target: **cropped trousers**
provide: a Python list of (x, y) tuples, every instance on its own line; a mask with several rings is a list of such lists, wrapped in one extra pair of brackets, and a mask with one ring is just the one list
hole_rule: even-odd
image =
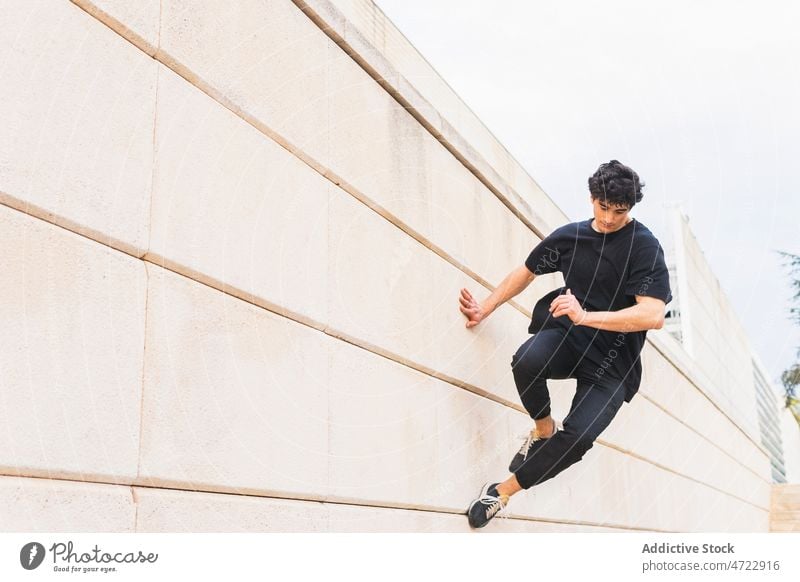
[(580, 346), (565, 328), (554, 328), (540, 331), (524, 342), (512, 357), (512, 370), (516, 386), (525, 409), (534, 420), (550, 416), (550, 397), (547, 384), (548, 379), (577, 378), (577, 388), (569, 412), (563, 420), (563, 429), (555, 433), (552, 437), (534, 442), (525, 461), (515, 474), (521, 488), (526, 489), (544, 482), (552, 478), (581, 459), (612, 420), (624, 401), (625, 389), (622, 381), (604, 376), (599, 378), (591, 374), (597, 367), (590, 362), (583, 350), (592, 349), (591, 345)]

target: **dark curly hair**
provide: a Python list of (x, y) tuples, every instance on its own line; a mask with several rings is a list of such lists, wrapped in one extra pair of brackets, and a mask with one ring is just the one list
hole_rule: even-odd
[(588, 180), (589, 189), (593, 199), (600, 199), (611, 205), (631, 208), (643, 199), (642, 190), (646, 184), (640, 180), (637, 173), (617, 160), (611, 160), (610, 162), (601, 164), (597, 170)]

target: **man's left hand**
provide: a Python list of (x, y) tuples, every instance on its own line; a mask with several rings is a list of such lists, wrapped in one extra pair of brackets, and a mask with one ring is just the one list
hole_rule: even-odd
[(565, 294), (557, 296), (551, 303), (549, 309), (554, 317), (559, 317), (565, 315), (569, 317), (572, 322), (578, 324), (584, 320), (586, 316), (586, 311), (582, 309), (576, 297), (571, 294), (571, 290), (567, 289)]

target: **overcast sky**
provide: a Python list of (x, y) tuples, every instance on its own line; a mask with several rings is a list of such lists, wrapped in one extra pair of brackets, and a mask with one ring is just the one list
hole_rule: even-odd
[(791, 293), (788, 274), (775, 250), (800, 253), (797, 221), (800, 217), (800, 39), (796, 31), (798, 17), (790, 2), (630, 1), (535, 1), (375, 0), (378, 5), (567, 215), (574, 220), (591, 217), (586, 180), (600, 163), (615, 158), (634, 168), (646, 184), (644, 201), (633, 213), (662, 239), (666, 238), (664, 203), (679, 202), (721, 285), (731, 300), (755, 350), (777, 383), (781, 371), (794, 362), (800, 342), (800, 329), (788, 319)]

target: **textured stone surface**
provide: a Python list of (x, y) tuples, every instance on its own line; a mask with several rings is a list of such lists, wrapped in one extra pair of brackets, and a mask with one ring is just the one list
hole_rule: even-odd
[(330, 428), (329, 432), (330, 470), (332, 494), (335, 498), (356, 501), (372, 499), (414, 506), (436, 504), (435, 491), (439, 476), (437, 469), (440, 461), (437, 444), (442, 436), (437, 423), (437, 411), (450, 389), (458, 390), (430, 377), (345, 343), (332, 341), (330, 353)]
[[(407, 224), (425, 239), (442, 249), (457, 262), (466, 266), (493, 285), (497, 285), (511, 270), (520, 266), (539, 239), (470, 172), (338, 46), (330, 47), (330, 79), (329, 108), (338, 114), (330, 120), (331, 158), (324, 164), (369, 199)], [(537, 297), (527, 290), (516, 300), (530, 309)]]
[(327, 221), (329, 189), (334, 188), (327, 180), (247, 123), (165, 67), (160, 65), (156, 165), (152, 212), (153, 225), (148, 258), (158, 263), (166, 263), (203, 281), (216, 281), (219, 288), (232, 287), (245, 297), (320, 325), (326, 321), (327, 288), (325, 271), (328, 260), (328, 236)]
[[(137, 531), (144, 532), (317, 532), (321, 531), (342, 532), (471, 532), (465, 515), (461, 514), (388, 508), (371, 506), (269, 498), (240, 495), (230, 495), (136, 487), (134, 493), (137, 503)], [(621, 531), (587, 525), (562, 524), (519, 519), (496, 519), (483, 532), (546, 532), (551, 533)]]
[(800, 485), (796, 484), (774, 484), (772, 488), (770, 526), (770, 531), (777, 532), (800, 532)]
[(320, 502), (213, 493), (134, 487), (134, 493), (137, 503), (136, 532), (313, 532), (326, 531), (328, 520), (327, 505)]
[(392, 91), (397, 93), (461, 155), (511, 200), (544, 232), (566, 221), (566, 216), (545, 194), (539, 186), (469, 108), (408, 40), (385, 15), (378, 6), (369, 0), (304, 0), (305, 4), (322, 17), (323, 26), (330, 27), (382, 77), (390, 82)]
[(449, 376), (511, 401), (518, 399), (510, 371), (510, 356), (526, 338), (527, 317), (509, 306), (502, 306), (484, 324), (469, 330), (464, 327), (465, 318), (458, 308), (458, 289), (475, 283), (469, 277), (350, 197), (333, 195), (331, 199), (330, 214), (329, 282), (330, 288), (329, 321), (333, 330), (358, 339), (365, 344), (390, 353), (396, 358)]
[(147, 343), (144, 378), (143, 419), (140, 476), (136, 483), (239, 492), (258, 491), (263, 494), (279, 493), (284, 496), (323, 496), (327, 489), (328, 475), (327, 433), (328, 395), (326, 335), (148, 263), (149, 279)]
[(45, 532), (49, 533), (112, 532), (133, 533), (136, 509), (130, 487), (59, 480), (0, 476), (0, 529), (4, 532)]
[(4, 24), (0, 37), (0, 52), (3, 56), (3, 82), (0, 86), (0, 111), (4, 128), (0, 135), (0, 202), (47, 219), (133, 254), (142, 255), (147, 244), (150, 186), (151, 182), (156, 83), (156, 62), (72, 3), (38, 0), (30, 2), (13, 2), (4, 8)]
[(0, 205), (0, 319), (4, 327), (0, 339), (0, 407), (4, 428), (0, 432), (0, 470), (7, 474), (66, 476), (71, 478), (128, 481), (136, 475), (139, 435), (146, 285), (144, 265), (138, 260), (61, 228)]
[[(520, 266), (539, 239), (431, 135), (348, 56), (290, 3), (247, 0), (232, 10), (224, 4), (173, 2), (163, 8), (161, 45), (164, 61), (275, 139), (312, 157), (311, 163), (375, 207), (379, 213), (387, 213), (495, 286), (514, 268)], [(532, 288), (517, 299), (530, 309), (537, 296)], [(303, 51), (296, 50), (296, 43), (303, 38)]]
[(201, 86), (234, 110), (270, 132), (276, 132), (295, 146), (319, 159), (325, 159), (328, 154), (328, 122), (331, 114), (325, 102), (328, 93), (325, 52), (330, 40), (290, 2), (282, 0), (242, 0), (233, 4), (207, 0), (173, 0), (163, 3), (161, 17), (160, 58), (187, 78)]
[(479, 479), (502, 470), (509, 449), (507, 424), (508, 408), (365, 351), (339, 344), (331, 349), (330, 462), (332, 499), (453, 511), (468, 501)]
[[(696, 370), (684, 366), (691, 366), (691, 361), (684, 358), (677, 361), (676, 366), (651, 345), (646, 345), (642, 355), (643, 365), (643, 378), (640, 393), (653, 401), (712, 442), (720, 449), (756, 474), (769, 479), (769, 461), (764, 450), (749, 437), (716, 406), (683, 374), (678, 366), (694, 374)], [(669, 344), (656, 340), (661, 348), (667, 348)]]
[(688, 427), (677, 419), (669, 415), (646, 399), (637, 397), (635, 401), (621, 409), (617, 417), (602, 437), (607, 442), (685, 475), (730, 493), (761, 507), (768, 507), (770, 484), (764, 476), (753, 473), (727, 452), (704, 437), (702, 433)]
[(502, 514), (493, 520), (491, 524), (480, 530), (470, 528), (465, 514), (422, 511), (341, 504), (328, 504), (329, 514), (329, 532), (391, 532), (428, 533), (441, 532), (464, 533), (556, 533), (625, 531), (588, 525), (578, 525), (546, 522), (527, 519), (503, 519)]
[(74, 3), (149, 54), (155, 54), (158, 44), (160, 8), (161, 0), (138, 0), (134, 2), (127, 0), (70, 0)]

